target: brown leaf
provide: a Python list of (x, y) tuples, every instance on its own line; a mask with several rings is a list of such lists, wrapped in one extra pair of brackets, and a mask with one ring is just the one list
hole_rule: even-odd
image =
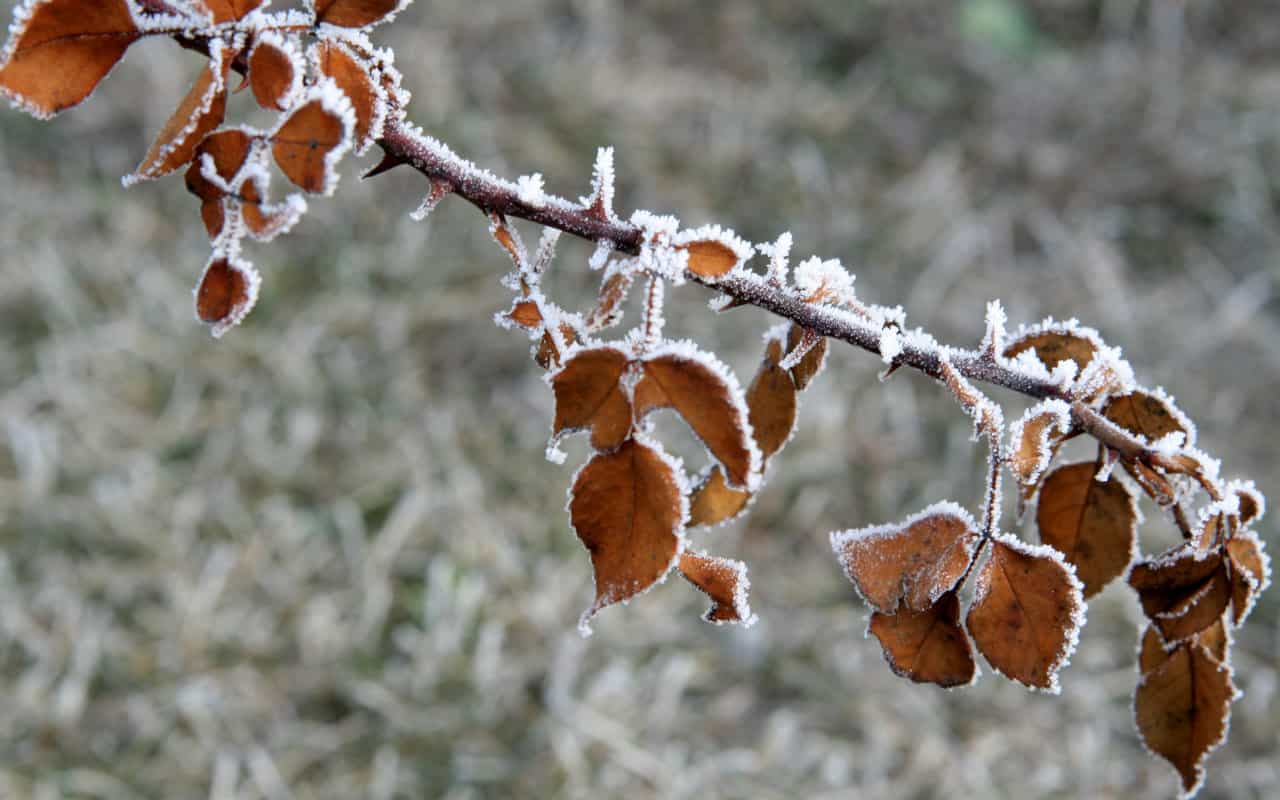
[(1137, 592), (1145, 614), (1160, 629), (1165, 641), (1176, 642), (1189, 637), (1210, 626), (1224, 613), (1230, 601), (1231, 591), (1224, 560), (1220, 552), (1201, 552), (1192, 546), (1184, 544), (1161, 555), (1135, 564), (1129, 575), (1128, 582)]
[(1234, 625), (1239, 626), (1247, 617), (1257, 596), (1267, 589), (1270, 583), (1270, 563), (1261, 541), (1251, 529), (1236, 534), (1227, 544), (1227, 552), (1231, 567), (1232, 617)]
[(603, 608), (639, 595), (663, 578), (675, 563), (683, 547), (682, 531), (685, 523), (685, 509), (674, 466), (668, 456), (652, 444), (628, 438), (615, 452), (596, 454), (578, 474), (572, 487), (569, 509), (574, 530), (591, 554), (595, 575), (596, 599), (581, 618), (580, 627), (586, 632), (588, 620)]
[(525, 300), (517, 300), (507, 315), (508, 319), (526, 329), (535, 331), (541, 328), (543, 324), (543, 318), (536, 302)]
[(196, 311), (198, 319), (212, 326), (211, 333), (217, 338), (237, 324), (247, 315), (256, 301), (260, 279), (255, 269), (248, 262), (216, 254), (205, 269), (196, 293)]
[(955, 590), (946, 593), (932, 606), (923, 612), (902, 608), (892, 614), (873, 611), (868, 629), (880, 642), (886, 659), (894, 673), (918, 683), (933, 683), (947, 688), (971, 684), (976, 677), (976, 665), (972, 647), (960, 624), (960, 604)]
[(1014, 424), (1010, 431), (1011, 451), (1008, 456), (1009, 467), (1022, 485), (1035, 484), (1047, 469), (1060, 444), (1070, 432), (1071, 426), (1070, 407), (1060, 400), (1048, 400), (1033, 406)]
[(614, 346), (603, 345), (579, 351), (567, 359), (562, 369), (552, 377), (552, 386), (557, 406), (552, 435), (556, 437), (582, 430), (590, 430), (592, 446), (599, 450), (613, 450), (629, 437), (632, 429), (632, 408), (620, 383), (630, 359), (628, 353)]
[(351, 102), (355, 115), (356, 152), (360, 153), (381, 135), (385, 105), (380, 86), (375, 79), (371, 67), (356, 55), (348, 46), (334, 39), (323, 39), (315, 45), (316, 60), (321, 73), (332, 78)]
[(326, 23), (337, 26), (351, 28), (361, 28), (376, 24), (400, 9), (406, 0), (314, 0), (317, 23)]
[(789, 373), (778, 366), (782, 358), (781, 343), (771, 339), (766, 349), (766, 355), (747, 391), (746, 400), (749, 411), (749, 418), (756, 442), (766, 460), (783, 448), (790, 437), (796, 423), (797, 409), (797, 390)]
[(225, 183), (230, 183), (247, 161), (254, 140), (245, 130), (233, 128), (210, 134), (201, 142), (185, 175), (186, 189), (202, 200), (201, 214), (210, 239), (218, 238), (225, 224), (225, 208), (223, 202), (225, 192), (202, 175), (202, 156), (208, 154), (213, 160), (216, 173)]
[[(793, 379), (798, 390), (803, 391), (823, 370), (828, 347), (828, 340), (824, 337), (819, 337), (795, 366), (790, 371)], [(787, 352), (792, 352), (799, 346), (806, 337), (804, 328), (793, 324), (788, 331)]]
[(979, 572), (974, 597), (966, 619), (966, 625), (976, 645), (994, 668), (1008, 677), (1030, 687), (1053, 691), (1058, 689), (1058, 670), (1065, 665), (1074, 649), (1084, 610), (1082, 586), (1056, 552), (1046, 548), (1035, 548), (1008, 536), (994, 540), (990, 557)]
[(1194, 443), (1194, 428), (1182, 412), (1165, 397), (1142, 391), (1136, 391), (1110, 399), (1103, 408), (1103, 413), (1108, 419), (1129, 432), (1143, 436), (1153, 442), (1170, 433), (1181, 432), (1186, 436), (1185, 444), (1189, 445)]
[(1256, 522), (1262, 515), (1265, 509), (1265, 499), (1250, 481), (1245, 484), (1238, 484), (1233, 487), (1234, 493), (1238, 501), (1238, 513), (1240, 524), (1246, 526)]
[(635, 419), (639, 420), (656, 409), (672, 408), (681, 416), (723, 468), (731, 486), (753, 490), (759, 482), (761, 466), (760, 452), (749, 432), (748, 412), (740, 389), (728, 369), (710, 355), (676, 344), (648, 355), (641, 364), (642, 374), (634, 390)]
[[(1177, 649), (1177, 646), (1167, 645), (1155, 626), (1148, 625), (1143, 634), (1139, 657), (1139, 670), (1143, 676), (1162, 666)], [(1230, 642), (1226, 628), (1221, 619), (1186, 642), (1203, 647), (1210, 656), (1220, 663), (1227, 663)]]
[(704, 481), (694, 490), (690, 503), (690, 527), (716, 525), (734, 518), (744, 511), (753, 494), (744, 490), (730, 488), (727, 484), (722, 468), (717, 465), (712, 467)]
[(952, 590), (969, 569), (979, 537), (971, 518), (964, 510), (952, 503), (936, 503), (902, 523), (831, 533), (831, 545), (845, 572), (867, 602), (882, 613), (893, 614), (901, 604), (916, 612), (927, 612), (943, 594)]
[(349, 109), (330, 94), (322, 90), (316, 96), (293, 109), (272, 136), (272, 151), (277, 164), (288, 179), (305, 191), (313, 193), (331, 193), (337, 182), (336, 163), (349, 148), (353, 123)]
[(248, 79), (255, 98), (262, 108), (283, 111), (289, 107), (294, 96), (301, 86), (302, 76), (296, 55), (291, 51), (283, 38), (276, 35), (264, 34), (255, 44), (248, 57)]
[(141, 36), (126, 0), (45, 0), (20, 8), (10, 29), (10, 39), (4, 51), (6, 58), (0, 69), (0, 92), (25, 111), (39, 118), (47, 118), (84, 100), (122, 57), (129, 46)]
[(1097, 352), (1097, 343), (1089, 336), (1082, 332), (1054, 326), (1047, 330), (1035, 330), (1012, 341), (1006, 347), (1003, 354), (1004, 358), (1013, 358), (1024, 351), (1033, 350), (1038, 358), (1051, 372), (1062, 361), (1070, 360), (1075, 362), (1081, 372), (1092, 361)]
[(718, 240), (704, 240), (690, 243), (679, 248), (688, 251), (688, 270), (698, 276), (710, 279), (722, 277), (733, 269), (739, 262), (739, 256), (729, 247)]
[(262, 5), (265, 0), (195, 0), (195, 5), (203, 5), (213, 17), (215, 23), (222, 23), (238, 21)]
[(1134, 707), (1136, 724), (1148, 748), (1171, 763), (1180, 774), (1185, 796), (1193, 794), (1204, 781), (1204, 758), (1225, 739), (1231, 704), (1236, 695), (1229, 668), (1216, 660), (1202, 647), (1188, 642), (1177, 647), (1161, 664), (1143, 677), (1136, 690)]
[(600, 289), (596, 306), (585, 321), (587, 332), (598, 332), (617, 324), (622, 318), (621, 306), (626, 298), (634, 280), (634, 274), (628, 271), (620, 270), (604, 278)]
[(207, 135), (221, 124), (225, 115), (226, 100), (225, 69), (222, 58), (218, 57), (210, 60), (204, 67), (186, 96), (163, 127), (136, 171), (124, 179), (126, 185), (170, 174), (193, 160), (198, 147)]
[(679, 568), (685, 578), (711, 599), (712, 605), (702, 618), (706, 621), (719, 624), (728, 623), (742, 623), (749, 626), (755, 622), (755, 615), (751, 612), (748, 602), (749, 581), (745, 564), (739, 561), (687, 551), (680, 555)]
[(1076, 567), (1078, 577), (1084, 584), (1086, 598), (1094, 596), (1109, 582), (1123, 573), (1132, 560), (1136, 544), (1137, 518), (1136, 500), (1127, 487), (1115, 478), (1102, 483), (1095, 479), (1096, 467), (1093, 463), (1078, 463), (1059, 467), (1047, 477), (1040, 491), (1037, 514), (1037, 522), (1041, 541), (1062, 553), (1068, 562)]

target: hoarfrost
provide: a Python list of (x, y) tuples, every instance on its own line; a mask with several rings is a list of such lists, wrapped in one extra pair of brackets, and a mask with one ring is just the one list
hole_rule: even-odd
[(531, 208), (540, 209), (544, 207), (546, 200), (543, 177), (541, 173), (520, 176), (517, 181), (518, 197), (520, 201)]
[(879, 340), (880, 357), (886, 365), (892, 365), (894, 361), (903, 352), (902, 342), (896, 327), (889, 326), (882, 329)]
[(793, 235), (788, 231), (781, 234), (773, 244), (759, 244), (756, 248), (770, 259), (766, 275), (767, 280), (775, 286), (780, 287), (787, 285), (789, 264), (790, 255), (793, 245)]
[(588, 262), (589, 268), (594, 271), (602, 269), (615, 249), (614, 243), (610, 240), (606, 239), (602, 239), (597, 242)]
[(801, 295), (811, 302), (828, 302), (838, 306), (855, 300), (853, 288), (855, 276), (844, 269), (838, 259), (824, 260), (816, 256), (808, 259), (796, 266), (794, 273), (795, 284)]

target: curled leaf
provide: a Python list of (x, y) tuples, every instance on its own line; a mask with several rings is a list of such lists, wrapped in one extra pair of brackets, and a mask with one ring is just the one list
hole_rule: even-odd
[(1244, 622), (1252, 608), (1257, 596), (1267, 589), (1270, 583), (1270, 561), (1257, 534), (1250, 529), (1234, 535), (1227, 545), (1227, 554), (1231, 569), (1231, 593), (1232, 621), (1237, 627)]
[(816, 336), (816, 341), (812, 341), (805, 328), (792, 324), (788, 330), (787, 343), (787, 354), (793, 353), (801, 346), (807, 347), (802, 357), (790, 370), (793, 379), (798, 390), (804, 391), (809, 385), (824, 369), (828, 343), (825, 337)]
[(574, 352), (551, 380), (556, 403), (553, 436), (558, 437), (580, 430), (590, 430), (592, 446), (599, 450), (611, 450), (619, 446), (630, 435), (632, 427), (632, 409), (620, 382), (629, 362), (630, 355), (620, 348), (604, 345)]
[(1084, 620), (1083, 586), (1057, 552), (1047, 547), (1034, 547), (1002, 535), (994, 541), (990, 557), (978, 573), (974, 598), (966, 618), (966, 626), (976, 645), (994, 668), (1008, 677), (1030, 687), (1054, 692), (1058, 691), (1058, 671), (1068, 662)]
[(274, 32), (268, 31), (260, 35), (248, 56), (248, 79), (256, 101), (264, 108), (282, 111), (291, 107), (302, 88), (304, 66), (296, 49), (289, 40)]
[(1091, 463), (1077, 463), (1058, 468), (1047, 477), (1040, 492), (1037, 520), (1041, 541), (1062, 553), (1068, 562), (1076, 567), (1077, 575), (1084, 585), (1086, 598), (1096, 595), (1107, 583), (1124, 573), (1132, 559), (1136, 545), (1137, 513), (1136, 499), (1125, 485), (1116, 479), (1101, 482), (1095, 479), (1096, 466)]
[(1231, 600), (1231, 587), (1226, 565), (1220, 551), (1203, 552), (1190, 545), (1182, 545), (1160, 556), (1137, 563), (1130, 572), (1128, 582), (1137, 592), (1144, 612), (1160, 630), (1164, 639), (1171, 643), (1186, 639), (1204, 630), (1221, 618)]
[(790, 437), (795, 426), (797, 411), (797, 390), (790, 375), (778, 365), (783, 356), (781, 342), (772, 338), (766, 348), (766, 354), (746, 394), (746, 400), (749, 411), (749, 420), (762, 456), (766, 460), (781, 450)]
[(385, 94), (371, 66), (353, 52), (351, 48), (338, 39), (321, 39), (314, 47), (313, 56), (319, 72), (331, 78), (350, 101), (355, 115), (355, 150), (357, 154), (364, 152), (381, 134), (386, 110)]
[(323, 23), (348, 28), (363, 28), (387, 21), (408, 4), (411, 0), (311, 0), (317, 23)]
[(621, 305), (625, 300), (634, 280), (634, 274), (625, 270), (618, 270), (606, 275), (601, 285), (596, 306), (587, 318), (586, 327), (588, 332), (598, 332), (617, 324), (622, 318)]
[(595, 576), (596, 598), (580, 619), (580, 631), (589, 632), (588, 621), (603, 608), (639, 595), (666, 576), (685, 545), (682, 536), (686, 515), (680, 479), (673, 461), (655, 445), (630, 438), (613, 452), (596, 454), (577, 474), (570, 493), (569, 511), (574, 530), (591, 555)]
[(945, 592), (932, 606), (920, 612), (903, 607), (891, 615), (874, 610), (867, 630), (879, 640), (886, 659), (894, 673), (918, 683), (933, 683), (947, 688), (968, 685), (975, 680), (977, 672), (973, 649), (960, 623), (960, 606), (956, 591)]
[(1004, 349), (1003, 357), (1011, 359), (1026, 351), (1032, 351), (1048, 370), (1053, 371), (1062, 361), (1074, 361), (1081, 373), (1092, 361), (1100, 348), (1100, 342), (1093, 331), (1067, 323), (1054, 323), (1050, 321), (1027, 330), (1011, 340)]
[(926, 612), (946, 593), (952, 590), (966, 573), (973, 558), (979, 536), (970, 515), (952, 502), (936, 503), (901, 523), (835, 532), (830, 537), (832, 547), (844, 571), (866, 601), (883, 614), (892, 614), (902, 605), (916, 612)]
[(695, 488), (690, 501), (690, 526), (710, 526), (729, 521), (740, 514), (747, 506), (752, 497), (752, 493), (748, 491), (729, 487), (720, 466), (716, 465), (709, 470), (704, 480)]
[(16, 9), (8, 40), (0, 60), (0, 92), (16, 105), (36, 117), (45, 119), (84, 100), (117, 63), (131, 44), (142, 35), (126, 0), (26, 0)]
[(136, 171), (124, 179), (125, 186), (144, 180), (157, 178), (172, 173), (192, 161), (202, 140), (224, 120), (226, 104), (225, 66), (222, 47), (214, 45), (214, 55), (201, 71), (194, 84), (160, 132)]
[(680, 555), (679, 570), (686, 579), (711, 599), (712, 604), (702, 619), (716, 624), (740, 623), (750, 627), (757, 619), (751, 611), (748, 602), (749, 583), (746, 565), (739, 561), (711, 556), (701, 553), (686, 551)]
[(1064, 438), (1071, 432), (1071, 408), (1061, 399), (1049, 399), (1030, 407), (1010, 428), (1008, 460), (1009, 467), (1022, 485), (1034, 485), (1044, 473)]
[(1111, 421), (1130, 432), (1145, 437), (1149, 442), (1154, 442), (1171, 433), (1183, 433), (1186, 446), (1194, 443), (1195, 429), (1189, 419), (1162, 393), (1152, 393), (1144, 391), (1135, 391), (1110, 399), (1104, 407), (1102, 412)]
[(233, 257), (215, 253), (205, 270), (195, 293), (196, 315), (204, 323), (211, 325), (211, 332), (214, 337), (220, 337), (244, 318), (256, 302), (260, 281), (258, 273), (250, 263)]

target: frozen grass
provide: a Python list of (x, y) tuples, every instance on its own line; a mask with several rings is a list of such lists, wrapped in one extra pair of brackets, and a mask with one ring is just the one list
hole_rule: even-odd
[[(598, 619), (593, 639), (580, 640), (573, 622), (592, 594), (588, 559), (569, 530), (563, 495), (581, 444), (563, 469), (543, 461), (551, 401), (521, 337), (497, 331), (489, 320), (509, 302), (496, 280), (507, 267), (476, 213), (450, 200), (422, 225), (407, 220), (426, 186), (399, 172), (361, 186), (349, 161), (341, 191), (280, 242), (250, 251), (263, 274), (262, 302), (244, 325), (217, 343), (192, 319), (190, 291), (207, 256), (195, 204), (176, 179), (123, 191), (117, 178), (131, 170), (196, 70), (191, 56), (161, 45), (141, 47), (87, 106), (49, 125), (0, 113), (0, 787), (4, 798), (829, 797), (1171, 797), (1174, 772), (1141, 752), (1130, 718), (1137, 605), (1117, 586), (1098, 597), (1059, 698), (1038, 696), (988, 674), (973, 688), (948, 694), (895, 679), (863, 632), (866, 612), (826, 547), (827, 531), (903, 517), (941, 498), (980, 502), (982, 452), (946, 393), (912, 375), (877, 383), (878, 359), (843, 348), (803, 402), (800, 430), (746, 523), (695, 538), (695, 546), (748, 561), (760, 625), (739, 632), (699, 622), (706, 599), (679, 580)], [(794, 230), (794, 259), (840, 257), (869, 302), (904, 303), (914, 321), (953, 341), (977, 342), (987, 300), (1000, 296), (1014, 323), (1075, 315), (1124, 348), (1144, 381), (1167, 386), (1199, 424), (1202, 445), (1276, 495), (1280, 372), (1276, 197), (1280, 87), (1273, 57), (1280, 12), (1273, 4), (1127, 2), (961, 3), (952, 17), (933, 2), (640, 2), (419, 2), (384, 32), (415, 95), (412, 118), (474, 159), (514, 177), (540, 171), (552, 193), (586, 194), (596, 146), (616, 145), (620, 214), (640, 205), (731, 226), (757, 242)], [(1268, 797), (1280, 781), (1276, 693), (1280, 603), (1272, 590), (1236, 641), (1239, 700), (1229, 743), (1211, 759), (1206, 797)], [(712, 319), (704, 290), (686, 286), (669, 299), (670, 334), (698, 338), (749, 377), (767, 319), (748, 310)], [(587, 293), (589, 248), (569, 246), (549, 279), (559, 293)], [(1171, 540), (1149, 523), (1148, 550)]]

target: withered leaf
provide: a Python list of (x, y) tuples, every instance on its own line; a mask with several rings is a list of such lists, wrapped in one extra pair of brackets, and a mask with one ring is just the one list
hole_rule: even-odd
[[(1149, 625), (1144, 629), (1139, 655), (1139, 671), (1143, 676), (1160, 667), (1177, 650), (1177, 646), (1167, 644), (1155, 626)], [(1227, 663), (1230, 642), (1226, 627), (1221, 619), (1186, 642), (1203, 647), (1210, 656), (1220, 663)]]
[(894, 673), (918, 683), (933, 683), (946, 688), (971, 684), (976, 676), (976, 665), (972, 647), (960, 624), (960, 604), (954, 589), (942, 595), (935, 604), (923, 611), (901, 608), (892, 614), (873, 611), (868, 629), (880, 642), (886, 659)]
[(728, 487), (721, 467), (717, 465), (711, 468), (705, 479), (693, 492), (690, 503), (690, 526), (707, 526), (720, 524), (736, 517), (745, 509), (752, 496), (752, 492)]
[(7, 58), (0, 68), (0, 92), (21, 108), (36, 117), (47, 118), (84, 100), (117, 63), (131, 44), (141, 36), (126, 0), (45, 0), (29, 4), (16, 18), (10, 29), (10, 41), (6, 46)]
[(346, 45), (336, 39), (323, 39), (315, 45), (316, 62), (321, 73), (332, 78), (350, 101), (355, 114), (356, 153), (362, 152), (381, 134), (385, 104), (380, 85), (375, 79), (371, 67), (361, 59)]
[(1048, 400), (1031, 407), (1012, 427), (1010, 433), (1009, 467), (1022, 485), (1035, 484), (1046, 470), (1064, 439), (1070, 433), (1071, 423), (1070, 407), (1060, 400)]
[(968, 514), (952, 503), (937, 503), (902, 523), (831, 533), (832, 547), (846, 574), (867, 602), (882, 613), (893, 614), (901, 604), (916, 612), (928, 612), (942, 595), (954, 588), (971, 563), (979, 536)]
[(226, 103), (225, 68), (222, 56), (209, 59), (186, 96), (163, 127), (135, 172), (125, 178), (126, 185), (147, 179), (153, 179), (172, 173), (192, 161), (202, 140), (224, 120)]
[(283, 111), (291, 105), (290, 101), (301, 86), (302, 75), (297, 57), (290, 49), (283, 38), (275, 35), (265, 34), (254, 45), (248, 57), (248, 77), (251, 89), (258, 104), (264, 108)]
[(596, 454), (578, 474), (572, 487), (569, 509), (574, 530), (590, 553), (595, 573), (596, 599), (583, 615), (580, 626), (586, 632), (588, 620), (605, 607), (639, 595), (663, 578), (675, 563), (684, 543), (681, 536), (685, 521), (683, 499), (672, 461), (655, 445), (630, 438), (613, 452)]
[(215, 254), (207, 266), (198, 286), (195, 297), (197, 317), (203, 322), (211, 325), (211, 333), (218, 338), (242, 320), (252, 308), (257, 298), (260, 277), (250, 263), (224, 255)]
[(207, 153), (213, 161), (216, 174), (225, 183), (230, 184), (245, 164), (255, 140), (243, 129), (233, 128), (210, 134), (201, 142), (185, 175), (186, 189), (202, 200), (201, 214), (211, 239), (216, 238), (221, 232), (225, 223), (225, 209), (222, 201), (225, 196), (223, 189), (208, 180), (202, 173), (202, 157)]
[(1257, 534), (1250, 529), (1235, 534), (1227, 544), (1227, 552), (1231, 567), (1232, 615), (1233, 623), (1238, 627), (1246, 619), (1257, 596), (1267, 589), (1270, 583), (1270, 566), (1269, 559)]
[(195, 0), (195, 5), (202, 5), (212, 14), (214, 22), (218, 24), (237, 21), (243, 18), (263, 4), (264, 0)]
[(531, 330), (537, 330), (541, 328), (543, 323), (543, 318), (536, 302), (526, 300), (517, 300), (507, 315), (510, 320), (521, 327)]
[(598, 332), (618, 323), (622, 317), (621, 305), (625, 300), (634, 280), (634, 273), (622, 270), (608, 275), (602, 282), (596, 306), (586, 320), (586, 327), (589, 332)]
[(1194, 794), (1203, 781), (1205, 772), (1203, 764), (1205, 757), (1225, 739), (1231, 704), (1236, 695), (1229, 668), (1215, 659), (1201, 646), (1188, 642), (1175, 648), (1162, 663), (1143, 677), (1136, 690), (1134, 707), (1136, 724), (1148, 749), (1171, 763), (1179, 773), (1185, 795)]
[(1079, 332), (1063, 328), (1053, 328), (1048, 330), (1034, 331), (1013, 340), (1006, 347), (1003, 353), (1005, 358), (1013, 358), (1026, 350), (1033, 350), (1038, 358), (1050, 370), (1055, 369), (1060, 362), (1069, 360), (1075, 362), (1081, 372), (1092, 361), (1097, 352), (1097, 346), (1093, 339)]
[(716, 240), (706, 240), (689, 243), (680, 247), (688, 252), (688, 270), (698, 276), (710, 279), (722, 277), (733, 269), (739, 262), (739, 257), (728, 245)]
[(1008, 677), (1030, 687), (1057, 692), (1059, 669), (1065, 665), (1074, 649), (1084, 610), (1082, 586), (1056, 552), (1046, 548), (1034, 548), (1010, 537), (999, 537), (993, 543), (991, 555), (978, 574), (975, 596), (966, 618), (966, 626), (976, 645), (994, 668)]
[[(790, 371), (793, 379), (798, 390), (803, 391), (823, 370), (828, 347), (828, 340), (824, 337), (817, 337), (801, 359)], [(787, 352), (791, 353), (808, 338), (803, 327), (794, 324), (788, 329)]]
[(1136, 391), (1110, 399), (1103, 408), (1104, 415), (1117, 425), (1132, 433), (1140, 435), (1153, 442), (1170, 433), (1179, 432), (1184, 434), (1188, 445), (1193, 444), (1194, 429), (1183, 413), (1166, 398), (1159, 395), (1142, 391)]
[(748, 412), (740, 389), (729, 371), (713, 357), (682, 343), (654, 351), (641, 362), (641, 378), (634, 390), (635, 416), (637, 420), (659, 408), (672, 408), (680, 415), (724, 469), (731, 486), (753, 490), (759, 481), (761, 466), (760, 452), (749, 431)]
[(782, 358), (781, 343), (772, 339), (767, 346), (765, 356), (747, 392), (746, 398), (751, 426), (762, 456), (766, 460), (779, 451), (789, 439), (796, 423), (797, 409), (797, 390), (790, 375), (778, 366)]
[(679, 570), (686, 579), (711, 599), (712, 604), (702, 619), (718, 624), (733, 623), (753, 624), (755, 620), (748, 603), (749, 582), (746, 565), (739, 561), (687, 551), (680, 555)]
[(361, 28), (376, 24), (398, 10), (405, 4), (406, 0), (314, 0), (315, 14), (317, 22), (348, 28)]
[[(288, 179), (303, 190), (312, 193), (331, 193), (337, 182), (336, 163), (350, 147), (353, 119), (349, 109), (322, 89), (317, 95), (293, 109), (272, 136), (272, 151), (277, 164)], [(333, 86), (327, 83), (321, 86)]]
[(567, 359), (562, 369), (551, 378), (556, 405), (553, 436), (590, 429), (591, 445), (598, 450), (611, 450), (618, 447), (631, 434), (633, 410), (620, 382), (630, 359), (628, 352), (613, 346), (605, 345), (577, 351)]
[(1237, 485), (1233, 487), (1238, 503), (1238, 514), (1241, 525), (1250, 525), (1261, 517), (1265, 508), (1265, 499), (1250, 482), (1244, 485)]
[(1144, 612), (1160, 630), (1165, 641), (1172, 643), (1188, 638), (1210, 626), (1222, 616), (1230, 602), (1231, 589), (1224, 560), (1220, 552), (1202, 552), (1189, 545), (1182, 545), (1162, 555), (1135, 564), (1129, 575), (1128, 582), (1137, 592)]
[(1136, 543), (1137, 517), (1136, 500), (1126, 486), (1115, 478), (1102, 483), (1095, 479), (1096, 467), (1093, 463), (1075, 463), (1058, 468), (1047, 477), (1040, 491), (1037, 520), (1041, 541), (1062, 553), (1068, 562), (1076, 567), (1078, 577), (1084, 584), (1086, 598), (1093, 596), (1112, 580), (1124, 573), (1132, 559)]

